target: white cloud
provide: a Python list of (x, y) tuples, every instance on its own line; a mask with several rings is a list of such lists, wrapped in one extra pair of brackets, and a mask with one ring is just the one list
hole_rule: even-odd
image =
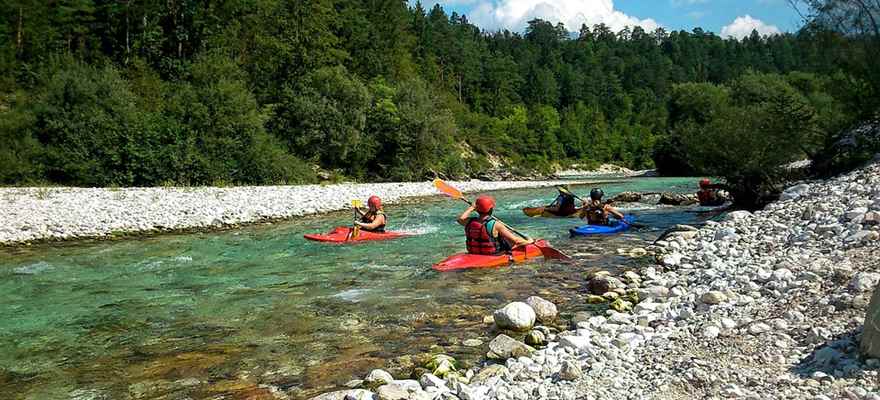
[(474, 6), (468, 14), (469, 20), (486, 29), (509, 29), (515, 31), (519, 31), (526, 27), (528, 21), (534, 18), (540, 18), (554, 23), (562, 22), (569, 31), (578, 31), (583, 23), (591, 27), (596, 24), (603, 23), (608, 26), (614, 31), (618, 31), (627, 26), (640, 26), (649, 31), (656, 29), (661, 25), (652, 19), (640, 19), (623, 13), (614, 9), (613, 0), (484, 0)]
[(762, 35), (772, 35), (781, 33), (780, 29), (774, 25), (770, 25), (758, 19), (753, 18), (749, 15), (745, 15), (737, 18), (730, 24), (721, 28), (721, 36), (741, 39), (748, 36), (755, 30)]

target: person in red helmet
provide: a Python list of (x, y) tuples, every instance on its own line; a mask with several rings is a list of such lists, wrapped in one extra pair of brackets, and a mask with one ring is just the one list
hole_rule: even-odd
[(374, 195), (369, 198), (367, 202), (369, 209), (365, 212), (356, 207), (354, 211), (361, 216), (361, 220), (355, 222), (355, 225), (359, 226), (361, 230), (381, 233), (385, 232), (385, 227), (387, 223), (387, 217), (383, 209), (381, 199), (377, 196)]
[(727, 200), (719, 194), (719, 190), (722, 189), (722, 185), (712, 184), (709, 179), (704, 178), (699, 181), (699, 186), (700, 188), (697, 194), (698, 199), (701, 206), (720, 206)]
[[(466, 241), (468, 253), (482, 255), (495, 255), (509, 252), (513, 249), (534, 242), (521, 237), (513, 232), (503, 223), (492, 217), (496, 201), (490, 196), (484, 195), (478, 197), (473, 204), (466, 209), (458, 218), (457, 222), (465, 228)], [(475, 217), (471, 216), (474, 211), (479, 215)]]

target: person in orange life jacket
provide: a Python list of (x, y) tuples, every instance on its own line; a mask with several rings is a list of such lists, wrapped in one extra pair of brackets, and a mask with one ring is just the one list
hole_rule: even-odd
[(372, 232), (383, 233), (387, 222), (387, 218), (383, 210), (381, 199), (377, 196), (371, 196), (368, 200), (368, 210), (365, 212), (355, 207), (355, 212), (361, 216), (361, 220), (354, 222), (362, 230)]
[[(456, 222), (465, 227), (466, 240), (468, 253), (482, 255), (494, 255), (506, 253), (516, 248), (530, 244), (534, 240), (528, 240), (514, 233), (503, 223), (495, 219), (492, 215), (496, 203), (492, 197), (483, 195), (478, 197), (473, 204), (466, 209), (458, 218)], [(478, 217), (470, 217), (474, 211), (478, 213)]]
[(582, 211), (582, 218), (586, 219), (590, 225), (609, 225), (609, 214), (619, 220), (623, 220), (625, 216), (609, 204), (601, 201), (604, 193), (601, 189), (595, 188), (590, 191), (590, 200), (584, 201)]
[(577, 208), (575, 204), (575, 198), (571, 194), (565, 193), (561, 190), (559, 190), (559, 194), (552, 204), (544, 208), (545, 211), (558, 216), (568, 216), (577, 212)]
[(723, 188), (724, 185), (712, 184), (710, 180), (705, 178), (700, 180), (699, 184), (700, 190), (696, 193), (701, 206), (717, 206), (724, 203), (725, 199), (719, 195), (718, 191)]

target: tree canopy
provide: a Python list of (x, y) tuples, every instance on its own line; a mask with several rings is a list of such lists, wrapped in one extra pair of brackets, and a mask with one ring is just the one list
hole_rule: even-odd
[[(509, 170), (544, 172), (567, 163), (615, 162), (634, 168), (657, 166), (673, 174), (712, 170), (688, 159), (683, 149), (694, 133), (693, 124), (720, 124), (755, 106), (771, 122), (778, 91), (812, 108), (811, 127), (829, 133), (872, 111), (861, 96), (874, 93), (871, 72), (852, 67), (857, 46), (839, 47), (862, 39), (812, 23), (797, 33), (762, 37), (756, 33), (742, 40), (726, 39), (702, 30), (648, 32), (636, 26), (615, 33), (605, 25), (569, 27), (536, 18), (521, 32), (481, 30), (462, 15), (401, 0), (307, 0), (228, 0), (212, 2), (181, 0), (69, 0), (58, 2), (10, 0), (0, 4), (0, 141), (10, 144), (0, 148), (0, 183), (52, 182), (75, 185), (127, 185), (306, 182), (315, 180), (317, 169), (360, 179), (420, 179), (437, 174), (477, 176), (500, 162)], [(737, 106), (713, 112), (718, 104)]]

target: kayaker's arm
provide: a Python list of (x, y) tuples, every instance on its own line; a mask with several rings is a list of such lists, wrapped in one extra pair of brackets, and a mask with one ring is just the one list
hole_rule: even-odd
[(619, 220), (623, 220), (624, 219), (624, 215), (615, 208), (609, 205), (605, 205), (605, 210)]
[(384, 224), (385, 224), (385, 215), (380, 214), (370, 223), (365, 223), (357, 221), (354, 223), (362, 228), (369, 229), (375, 229)]
[(359, 208), (357, 207), (353, 207), (354, 210), (356, 214), (362, 217), (366, 214), (366, 213)]
[(524, 238), (512, 232), (505, 224), (500, 222), (496, 222), (494, 229), (496, 229), (499, 235), (500, 236), (511, 244), (513, 248), (524, 246), (534, 242), (534, 240)]
[(475, 206), (471, 205), (458, 217), (457, 221), (460, 225), (465, 226), (467, 225), (471, 215), (475, 210)]

